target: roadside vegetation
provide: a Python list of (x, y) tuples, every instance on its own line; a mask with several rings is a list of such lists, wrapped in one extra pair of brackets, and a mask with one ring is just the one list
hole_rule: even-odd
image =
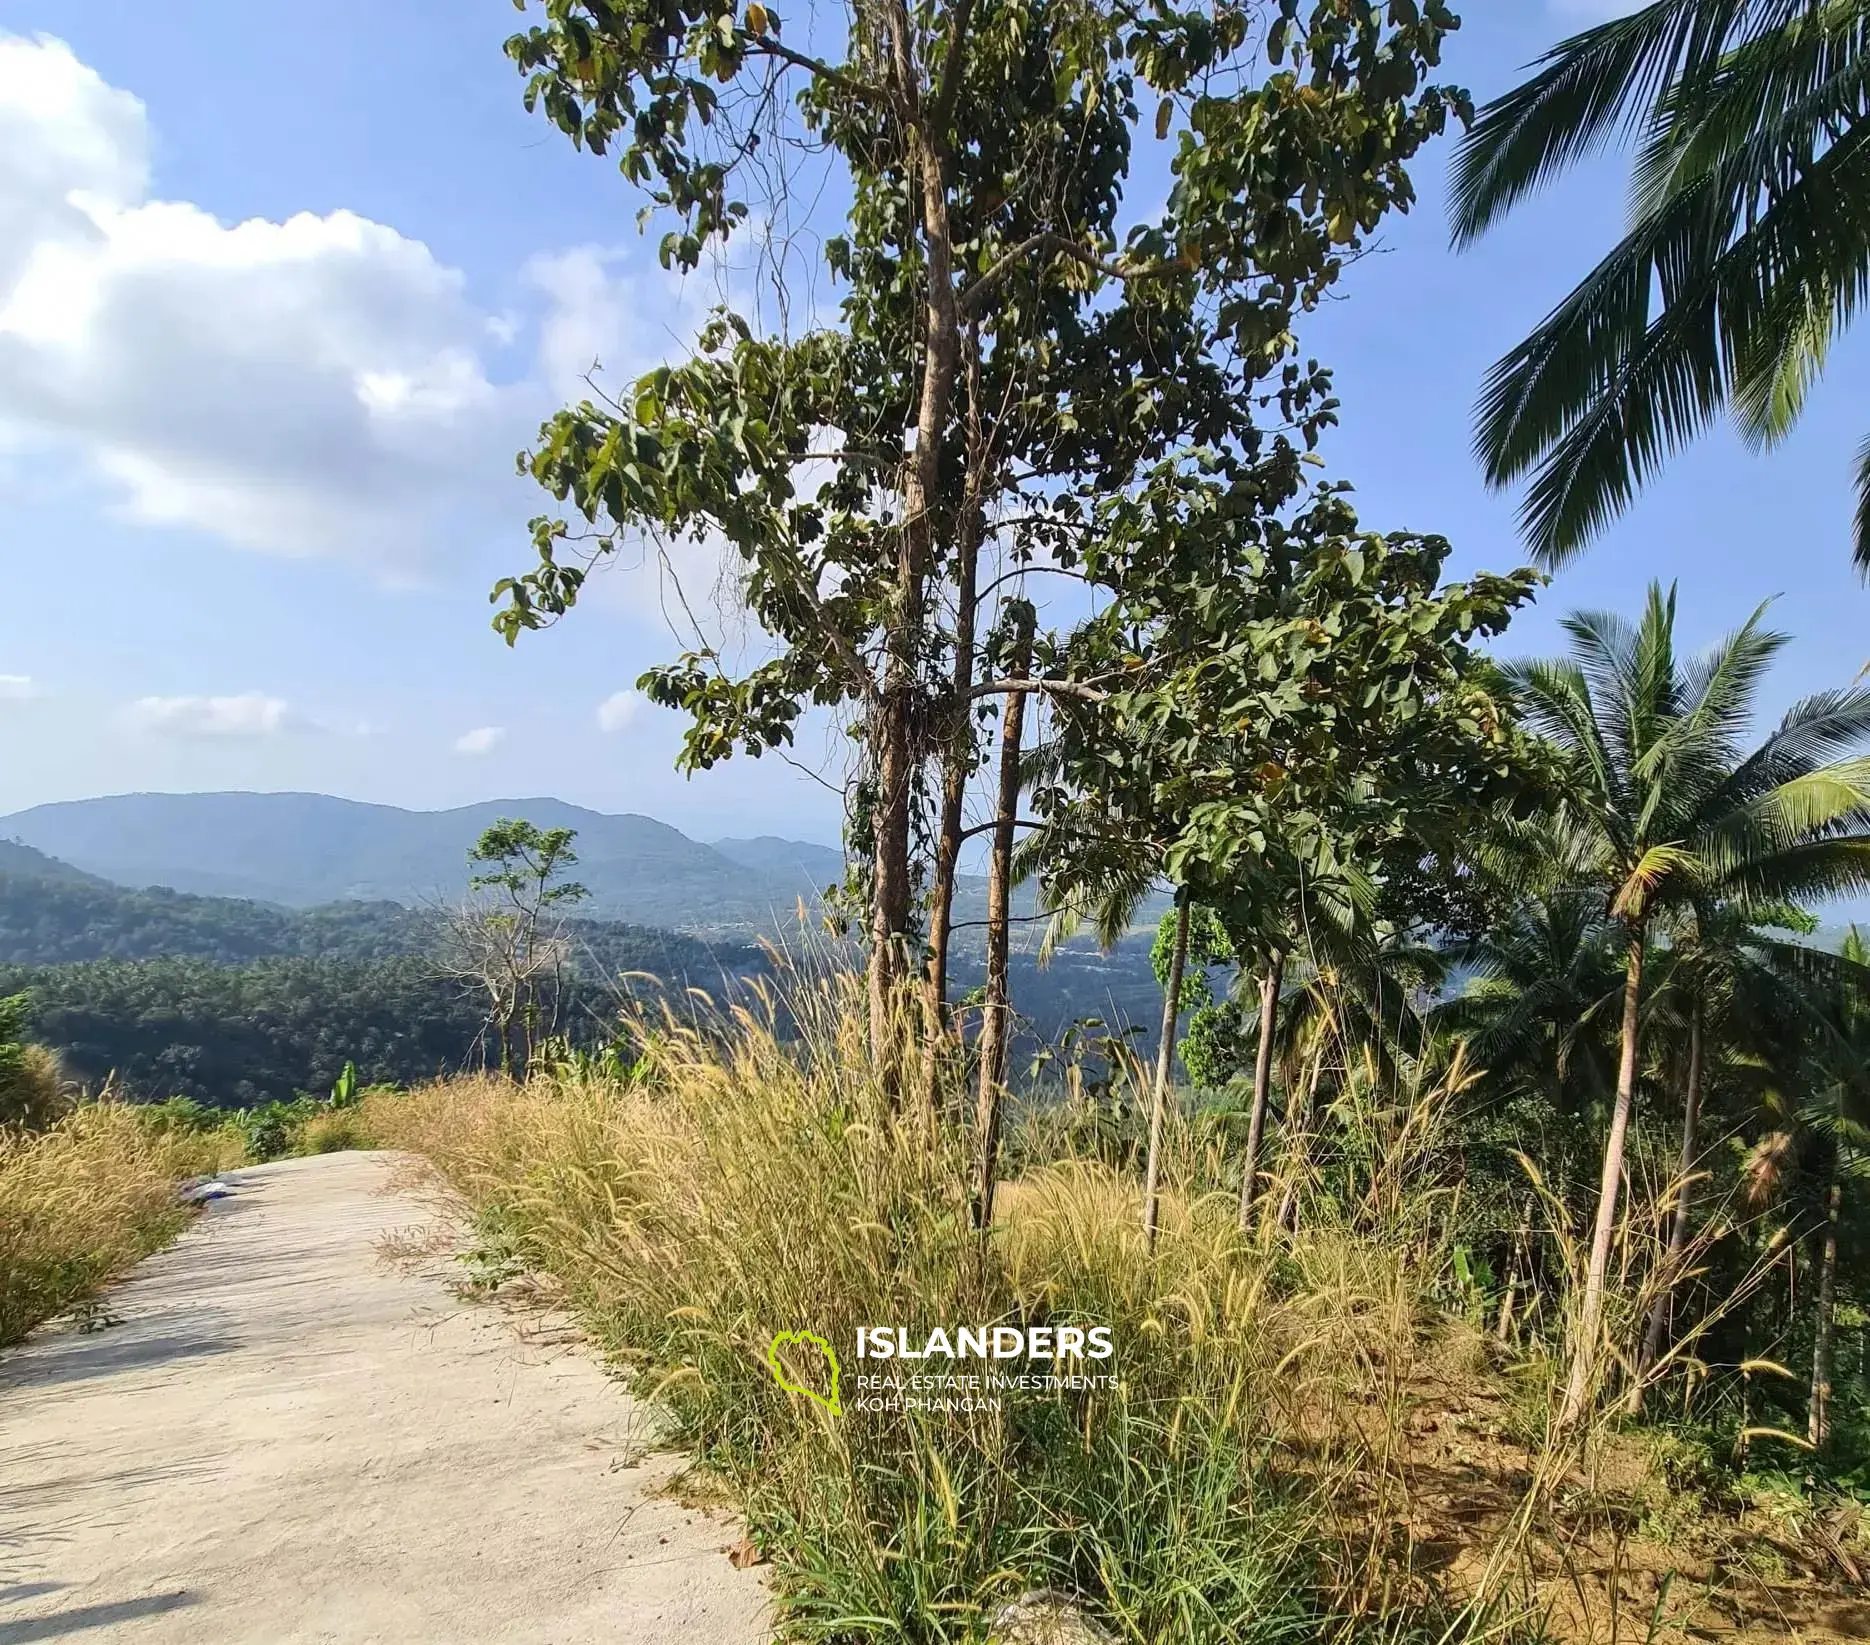
[(0, 1001), (0, 1347), (18, 1341), (40, 1323), (75, 1309), (88, 1320), (102, 1290), (148, 1255), (170, 1243), (197, 1214), (182, 1187), (241, 1165), (370, 1145), (360, 1122), (360, 1101), (385, 1089), (360, 1086), (354, 1065), (347, 1065), (328, 1097), (229, 1112), (179, 1097), (155, 1105), (126, 1102), (109, 1089), (92, 1096), (66, 1075), (55, 1053), (18, 1037), (26, 1003), (17, 996)]
[(231, 1131), (166, 1130), (132, 1105), (108, 1102), (79, 1105), (41, 1130), (0, 1125), (0, 1345), (14, 1343), (42, 1321), (92, 1301), (103, 1287), (178, 1235), (196, 1213), (177, 1195), (180, 1182), (227, 1168), (245, 1160), (244, 1142)]
[[(629, 1078), (460, 1081), (366, 1103), (371, 1130), (432, 1160), (467, 1199), (482, 1229), (556, 1277), (589, 1326), (671, 1416), (678, 1439), (745, 1504), (755, 1535), (774, 1557), (790, 1638), (972, 1640), (992, 1606), (1039, 1587), (1095, 1598), (1098, 1612), (1133, 1640), (1284, 1640), (1329, 1621), (1354, 1638), (1389, 1638), (1398, 1618), (1437, 1632), (1464, 1607), (1408, 1546), (1368, 1558), (1369, 1536), (1410, 1515), (1400, 1454), (1413, 1390), (1473, 1360), (1468, 1333), (1431, 1330), (1425, 1287), (1444, 1265), (1446, 1233), (1404, 1181), (1447, 1150), (1445, 1092), (1423, 1091), (1412, 1114), (1373, 1121), (1414, 1131), (1401, 1148), (1372, 1135), (1360, 1214), (1308, 1216), (1298, 1240), (1265, 1242), (1239, 1231), (1216, 1149), (1178, 1125), (1163, 1183), (1168, 1209), (1153, 1257), (1140, 1227), (1140, 1179), (1098, 1146), (1100, 1112), (1078, 1103), (1036, 1110), (1014, 1129), (1025, 1168), (1004, 1196), (992, 1238), (973, 1229), (975, 1163), (964, 1129), (935, 1116), (900, 1114), (871, 1057), (862, 986), (838, 979), (789, 992), (782, 1036), (770, 1011), (742, 1011), (712, 1034), (664, 1022)], [(852, 1350), (859, 1328), (882, 1320), (919, 1334), (960, 1321), (1110, 1327), (1119, 1346), (1116, 1391), (1009, 1399), (996, 1412), (873, 1412), (863, 1409)], [(842, 1414), (782, 1391), (763, 1358), (771, 1335), (791, 1328), (816, 1331), (843, 1351)]]
[[(1387, 1068), (1374, 1054), (1331, 1069), (1331, 1098), (1302, 1151), (1290, 1140), (1268, 1161), (1264, 1217), (1243, 1230), (1236, 1210), (1245, 1114), (1219, 1102), (1177, 1102), (1163, 1137), (1154, 1249), (1142, 1224), (1147, 1066), (1090, 1087), (1067, 1080), (1014, 1103), (993, 1229), (980, 1232), (970, 1089), (943, 1084), (937, 1113), (903, 1112), (877, 1069), (860, 982), (796, 978), (778, 1001), (699, 1028), (666, 1020), (632, 1025), (641, 1054), (627, 1069), (542, 1072), (524, 1084), (488, 1076), (369, 1096), (360, 1118), (381, 1142), (423, 1155), (463, 1200), (490, 1285), (528, 1270), (549, 1275), (592, 1336), (662, 1413), (701, 1497), (731, 1496), (774, 1569), (786, 1639), (977, 1643), (1002, 1605), (1037, 1589), (1065, 1595), (1120, 1640), (1675, 1640), (1710, 1625), (1739, 1641), (1850, 1638), (1855, 1564), (1866, 1556), (1855, 1489), (1791, 1440), (1753, 1436), (1751, 1462), (1720, 1414), (1746, 1373), (1702, 1365), (1702, 1399), (1644, 1422), (1607, 1402), (1578, 1430), (1561, 1425), (1566, 1335), (1583, 1283), (1588, 1194), (1565, 1205), (1511, 1149), (1513, 1130), (1462, 1053)], [(882, 1321), (920, 1337), (961, 1322), (1111, 1328), (1115, 1389), (1009, 1395), (996, 1411), (867, 1410), (853, 1354), (858, 1328)], [(777, 1385), (765, 1356), (774, 1334), (803, 1329), (838, 1346), (843, 1378), (838, 1415)], [(1619, 1248), (1660, 1258), (1653, 1203), (1619, 1222)], [(1582, 1121), (1541, 1152), (1562, 1185), (1566, 1144), (1590, 1145)], [(1641, 1285), (1611, 1291), (1618, 1320), (1640, 1314)], [(1530, 1266), (1515, 1273), (1496, 1247), (1518, 1237)], [(807, 1360), (797, 1374), (827, 1393), (823, 1365)]]

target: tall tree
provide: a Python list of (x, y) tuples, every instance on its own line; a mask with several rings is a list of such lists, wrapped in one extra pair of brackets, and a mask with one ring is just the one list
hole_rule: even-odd
[[(1267, 1016), (1276, 1014), (1278, 957), (1293, 945), (1293, 887), (1352, 878), (1360, 852), (1404, 838), (1454, 807), (1483, 805), (1517, 781), (1516, 746), (1494, 697), (1492, 674), (1469, 647), (1475, 636), (1498, 632), (1534, 587), (1530, 572), (1441, 587), (1442, 539), (1365, 533), (1337, 488), (1321, 487), (1288, 519), (1265, 513), (1253, 479), (1212, 456), (1186, 469), (1166, 465), (1138, 498), (1110, 498), (1099, 512), (1105, 529), (1085, 571), (1108, 592), (1107, 603), (1058, 650), (1063, 689), (1053, 703), (1048, 775), (1031, 799), (1040, 830), (1029, 843), (1051, 904), (1116, 907), (1159, 876), (1218, 914), (1236, 950), (1273, 978)], [(1165, 1042), (1174, 1034), (1173, 992), (1164, 1011)], [(1243, 1218), (1254, 1196), (1251, 1173), (1242, 1178)], [(1268, 1062), (1256, 1107), (1263, 1128)]]
[(1602, 890), (1624, 954), (1618, 1070), (1561, 1423), (1572, 1426), (1584, 1413), (1601, 1373), (1604, 1297), (1640, 1055), (1640, 1018), (1652, 933), (1659, 915), (1701, 898), (1758, 906), (1858, 889), (1870, 881), (1870, 759), (1830, 759), (1861, 744), (1870, 730), (1870, 693), (1826, 693), (1794, 707), (1779, 728), (1749, 754), (1742, 743), (1760, 680), (1787, 637), (1762, 628), (1763, 608), (1703, 657), (1681, 664), (1674, 649), (1675, 595), (1653, 584), (1639, 624), (1605, 613), (1575, 613), (1564, 621), (1573, 643), (1571, 659), (1515, 664), (1507, 670), (1530, 725), (1551, 740), (1567, 765), (1558, 826), (1572, 834), (1569, 856)]
[[(972, 677), (982, 550), (1075, 577), (1094, 544), (1094, 503), (1130, 491), (1166, 454), (1197, 443), (1226, 450), (1274, 508), (1298, 491), (1301, 453), (1336, 412), (1324, 373), (1297, 360), (1293, 332), (1387, 212), (1413, 200), (1406, 164), (1465, 100), (1429, 80), (1453, 17), (1441, 0), (1403, 7), (1366, 0), (1165, 6), (1138, 17), (1072, 0), (859, 0), (842, 29), (828, 19), (795, 39), (772, 7), (726, 0), (542, 0), (542, 21), (508, 43), (537, 106), (579, 146), (609, 152), (672, 224), (663, 261), (691, 270), (709, 247), (783, 212), (751, 212), (744, 196), (767, 158), (820, 157), (826, 198), (848, 202), (824, 258), (847, 291), (836, 314), (799, 335), (762, 333), (742, 314), (717, 313), (687, 363), (653, 371), (605, 405), (588, 399), (547, 423), (528, 467), (580, 523), (535, 521), (535, 567), (497, 587), (505, 636), (549, 623), (575, 603), (591, 563), (643, 535), (726, 543), (772, 655), (735, 675), (707, 635), (640, 683), (653, 699), (690, 715), (684, 766), (783, 747), (811, 706), (850, 712), (861, 735), (851, 845), (866, 862), (871, 1032), (888, 1038), (895, 994), (911, 974), (927, 765), (943, 765), (936, 877), (947, 898), (961, 810), (946, 798), (973, 762), (971, 703), (1006, 687)], [(1131, 167), (1151, 135), (1169, 146), (1173, 184), (1159, 212), (1124, 216)]]
[[(979, 1049), (977, 1127), (980, 1164), (977, 1200), (980, 1229), (992, 1228), (1007, 1051), (1011, 1037), (1012, 1015), (1009, 963), (1010, 909), (1022, 744), (1027, 702), (1026, 693), (1017, 691), (1008, 696), (1003, 709), (999, 758), (999, 784), (991, 849), (988, 894), (987, 961)], [(1007, 666), (1009, 679), (1016, 684), (1029, 676), (1036, 614), (1030, 604), (1021, 600), (1013, 605)]]
[[(1550, 563), (1574, 553), (1617, 514), (1660, 462), (1728, 407), (1750, 442), (1770, 446), (1794, 427), (1838, 333), (1854, 318), (1870, 276), (1870, 5), (1864, 0), (1652, 0), (1634, 11), (1569, 37), (1546, 55), (1530, 78), (1486, 107), (1464, 141), (1455, 170), (1453, 217), (1457, 242), (1473, 241), (1524, 199), (1612, 137), (1638, 144), (1630, 229), (1570, 295), (1492, 370), (1479, 407), (1477, 447), (1490, 479), (1500, 485), (1535, 469), (1523, 516), (1530, 541)], [(1859, 457), (1855, 563), (1870, 574), (1870, 442)]]
[[(445, 912), (441, 928), (441, 963), (450, 974), (476, 984), (486, 993), (502, 1071), (522, 1070), (529, 1064), (542, 1034), (556, 1029), (568, 954), (560, 911), (590, 895), (585, 885), (562, 876), (579, 861), (573, 846), (577, 831), (565, 827), (542, 829), (529, 821), (501, 818), (483, 832), (469, 852), (471, 892), (493, 894)], [(523, 1037), (516, 1060), (514, 1040), (516, 1025)]]

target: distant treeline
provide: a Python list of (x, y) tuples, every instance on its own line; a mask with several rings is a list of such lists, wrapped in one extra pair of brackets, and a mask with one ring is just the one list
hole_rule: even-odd
[[(179, 1095), (234, 1108), (328, 1089), (348, 1061), (366, 1082), (412, 1083), (493, 1059), (483, 1003), (461, 980), (442, 976), (433, 962), (437, 916), (391, 902), (342, 902), (301, 910), (245, 900), (118, 887), (40, 859), (13, 871), (0, 864), (0, 995), (29, 994), (29, 1033), (59, 1052), (71, 1076), (95, 1088), (110, 1077), (125, 1094), (148, 1101)], [(603, 1039), (616, 1019), (619, 978), (644, 974), (678, 993), (692, 986), (719, 999), (768, 967), (762, 950), (621, 922), (574, 919), (567, 924), (574, 978), (564, 1002), (567, 1028), (580, 1043)], [(1043, 969), (1028, 955), (1014, 960), (1029, 1028), (1018, 1037), (1024, 1055), (1082, 1018), (1148, 1023), (1160, 1007), (1144, 944), (1108, 957), (1068, 950)], [(978, 983), (978, 966), (964, 956), (954, 967), (962, 991)]]
[[(156, 889), (130, 890), (84, 877), (0, 871), (0, 996), (26, 993), (30, 1036), (58, 1051), (70, 1076), (96, 1088), (110, 1077), (124, 1094), (146, 1101), (181, 1095), (219, 1106), (246, 1106), (328, 1089), (348, 1061), (365, 1081), (410, 1083), (487, 1061), (485, 1009), (469, 985), (441, 974), (432, 959), (436, 916), (389, 902), (341, 903), (305, 910)], [(723, 990), (727, 980), (761, 969), (759, 951), (618, 922), (580, 920), (568, 926), (574, 979), (565, 997), (565, 1024), (572, 1038), (588, 1044), (606, 1038), (616, 1017), (619, 977), (644, 973), (675, 989)]]
[[(108, 959), (193, 958), (229, 965), (286, 957), (373, 961), (430, 952), (434, 946), (436, 918), (431, 912), (385, 901), (334, 903), (307, 909), (291, 909), (260, 902), (180, 893), (163, 888), (132, 890), (96, 880), (0, 870), (0, 964), (53, 965)], [(701, 987), (724, 971), (739, 972), (758, 962), (756, 952), (736, 944), (716, 945), (683, 934), (620, 922), (576, 919), (569, 925), (574, 962), (582, 972), (604, 976), (632, 970), (692, 978)]]

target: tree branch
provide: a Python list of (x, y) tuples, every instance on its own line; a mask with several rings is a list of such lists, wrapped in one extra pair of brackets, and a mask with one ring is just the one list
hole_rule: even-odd
[(1043, 231), (1030, 237), (1007, 251), (966, 289), (960, 300), (963, 313), (973, 314), (1022, 260), (1037, 252), (1048, 251), (1063, 255), (1112, 278), (1126, 281), (1171, 272), (1181, 265), (1173, 261), (1133, 266), (1103, 258), (1068, 236), (1052, 231)]
[(783, 44), (771, 35), (761, 35), (751, 38), (750, 49), (791, 66), (799, 67), (862, 100), (875, 103), (888, 101), (883, 92), (851, 74)]
[(952, 16), (942, 74), (929, 120), (939, 142), (946, 148), (946, 131), (958, 90), (967, 32), (970, 26), (974, 0), (960, 0)]
[(1038, 692), (1050, 695), (1074, 697), (1093, 702), (1104, 702), (1109, 694), (1087, 683), (1052, 679), (1003, 679), (976, 685), (969, 694), (971, 700), (993, 695), (1008, 695)]

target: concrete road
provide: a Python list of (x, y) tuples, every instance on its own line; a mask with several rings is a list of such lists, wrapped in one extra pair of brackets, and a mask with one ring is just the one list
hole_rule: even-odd
[(386, 1155), (338, 1154), (235, 1172), (235, 1195), (109, 1295), (104, 1329), (51, 1328), (0, 1358), (0, 1645), (47, 1640), (283, 1645), (293, 1642), (472, 1645), (476, 1642), (751, 1645), (768, 1637), (759, 1570), (735, 1571), (722, 1550), (741, 1536), (737, 1527), (658, 1494), (677, 1462), (644, 1455), (646, 1416), (564, 1330), (493, 1307), (460, 1303), (445, 1285), (448, 1261), (386, 1263), (377, 1246), (383, 1234), (434, 1225), (435, 1213), (390, 1185), (397, 1163)]

